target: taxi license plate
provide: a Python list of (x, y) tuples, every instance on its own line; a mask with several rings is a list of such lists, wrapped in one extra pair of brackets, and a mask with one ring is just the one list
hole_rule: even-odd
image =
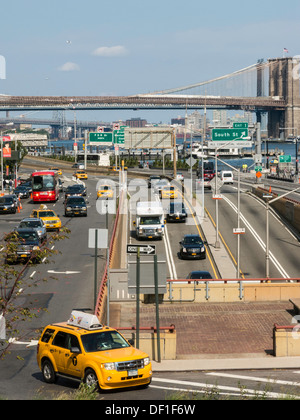
[(127, 372), (129, 377), (132, 376), (137, 376), (138, 374), (138, 370), (136, 369), (132, 369), (134, 370), (128, 370), (128, 372)]

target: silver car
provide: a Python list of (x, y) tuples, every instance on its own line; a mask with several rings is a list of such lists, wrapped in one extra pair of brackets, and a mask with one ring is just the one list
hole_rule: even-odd
[(35, 230), (43, 243), (47, 238), (47, 234), (46, 227), (44, 224), (43, 220), (39, 218), (29, 217), (30, 218), (25, 218), (21, 220), (21, 221), (17, 227), (16, 230), (22, 228), (31, 228)]

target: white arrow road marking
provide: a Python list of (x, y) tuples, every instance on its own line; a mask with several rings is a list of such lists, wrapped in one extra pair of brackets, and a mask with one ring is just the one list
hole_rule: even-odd
[(18, 342), (16, 338), (11, 338), (7, 341), (10, 343), (18, 344), (22, 345), (26, 345), (26, 347), (37, 346), (38, 342), (38, 340), (32, 340), (29, 342), (25, 342), (19, 341)]
[(53, 270), (49, 270), (46, 272), (53, 274), (78, 274), (82, 272), (79, 271), (67, 271), (61, 272)]

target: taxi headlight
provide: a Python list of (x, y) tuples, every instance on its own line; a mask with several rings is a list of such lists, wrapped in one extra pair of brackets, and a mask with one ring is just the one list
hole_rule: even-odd
[(150, 365), (150, 359), (151, 358), (148, 357), (144, 358), (144, 367), (148, 365), (149, 363)]
[(105, 369), (108, 370), (114, 370), (115, 368), (115, 364), (113, 363), (105, 363), (104, 366)]

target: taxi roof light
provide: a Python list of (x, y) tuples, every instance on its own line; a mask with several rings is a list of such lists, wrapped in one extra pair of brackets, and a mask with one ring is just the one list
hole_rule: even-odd
[(68, 325), (71, 325), (90, 330), (96, 329), (103, 328), (103, 325), (99, 323), (99, 321), (96, 315), (94, 315), (81, 311), (79, 311), (73, 310), (69, 319), (67, 322)]

